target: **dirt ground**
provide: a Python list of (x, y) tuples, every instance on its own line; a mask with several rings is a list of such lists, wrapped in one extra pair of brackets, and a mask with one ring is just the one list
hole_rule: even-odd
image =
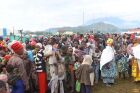
[(94, 85), (92, 91), (92, 93), (140, 93), (140, 82), (133, 82), (133, 80), (131, 79), (126, 78), (128, 79), (123, 80), (125, 79), (118, 79), (116, 80), (116, 84), (110, 87), (106, 87), (102, 82), (101, 79), (99, 83), (99, 84)]

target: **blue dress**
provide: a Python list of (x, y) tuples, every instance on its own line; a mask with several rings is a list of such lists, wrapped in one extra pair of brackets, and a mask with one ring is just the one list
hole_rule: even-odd
[(109, 62), (102, 67), (101, 71), (101, 75), (103, 79), (103, 83), (114, 83), (114, 79), (116, 76), (117, 75), (116, 64), (114, 61), (111, 61)]
[(24, 88), (25, 90), (24, 85), (22, 80), (17, 80), (15, 85), (13, 85), (12, 90), (12, 92), (10, 93), (25, 93), (25, 92)]

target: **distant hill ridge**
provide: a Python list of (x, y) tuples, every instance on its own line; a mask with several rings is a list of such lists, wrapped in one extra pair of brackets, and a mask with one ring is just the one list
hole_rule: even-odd
[(117, 27), (113, 25), (102, 22), (98, 22), (100, 23), (95, 23), (90, 25), (86, 25), (75, 27), (68, 27), (54, 28), (48, 29), (45, 31), (55, 33), (61, 31), (59, 32), (63, 31), (62, 32), (66, 31), (79, 32), (83, 33), (84, 32), (91, 32), (89, 31), (99, 32), (97, 31), (105, 33), (110, 32), (118, 32), (122, 30)]
[(118, 17), (102, 17), (104, 18), (99, 18), (87, 21), (86, 23), (85, 21), (85, 25), (83, 25), (75, 27), (67, 27), (51, 28), (40, 32), (47, 32), (52, 33), (56, 34), (55, 33), (60, 31), (61, 32), (70, 31), (74, 32), (78, 32), (82, 33), (91, 31), (96, 32), (100, 32), (104, 33), (113, 32), (111, 33), (118, 32), (127, 31), (127, 29), (132, 28), (139, 28), (140, 26), (140, 21), (135, 20), (133, 21), (127, 21), (122, 19)]

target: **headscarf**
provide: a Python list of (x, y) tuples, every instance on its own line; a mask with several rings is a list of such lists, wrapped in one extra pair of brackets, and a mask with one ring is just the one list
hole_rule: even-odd
[(131, 40), (134, 40), (135, 38), (135, 34), (133, 32), (130, 37)]
[(113, 39), (109, 38), (108, 37), (107, 44), (112, 44), (113, 43)]
[(85, 54), (84, 59), (82, 63), (83, 64), (91, 65), (93, 61), (91, 56), (90, 55), (86, 55)]
[(5, 55), (4, 58), (4, 60), (8, 62), (11, 57), (11, 55)]
[(37, 43), (36, 46), (39, 46), (41, 49), (43, 47), (41, 43)]
[(31, 41), (30, 44), (31, 46), (35, 46), (36, 44), (36, 42), (35, 41)]
[(23, 49), (23, 45), (18, 41), (13, 41), (11, 44), (11, 49), (15, 52), (20, 51), (18, 50)]
[(7, 42), (10, 40), (8, 37), (4, 40)]

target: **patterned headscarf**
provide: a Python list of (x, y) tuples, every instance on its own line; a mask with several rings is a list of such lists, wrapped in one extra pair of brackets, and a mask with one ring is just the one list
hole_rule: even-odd
[(108, 37), (107, 44), (112, 44), (113, 43), (113, 39), (109, 38)]

